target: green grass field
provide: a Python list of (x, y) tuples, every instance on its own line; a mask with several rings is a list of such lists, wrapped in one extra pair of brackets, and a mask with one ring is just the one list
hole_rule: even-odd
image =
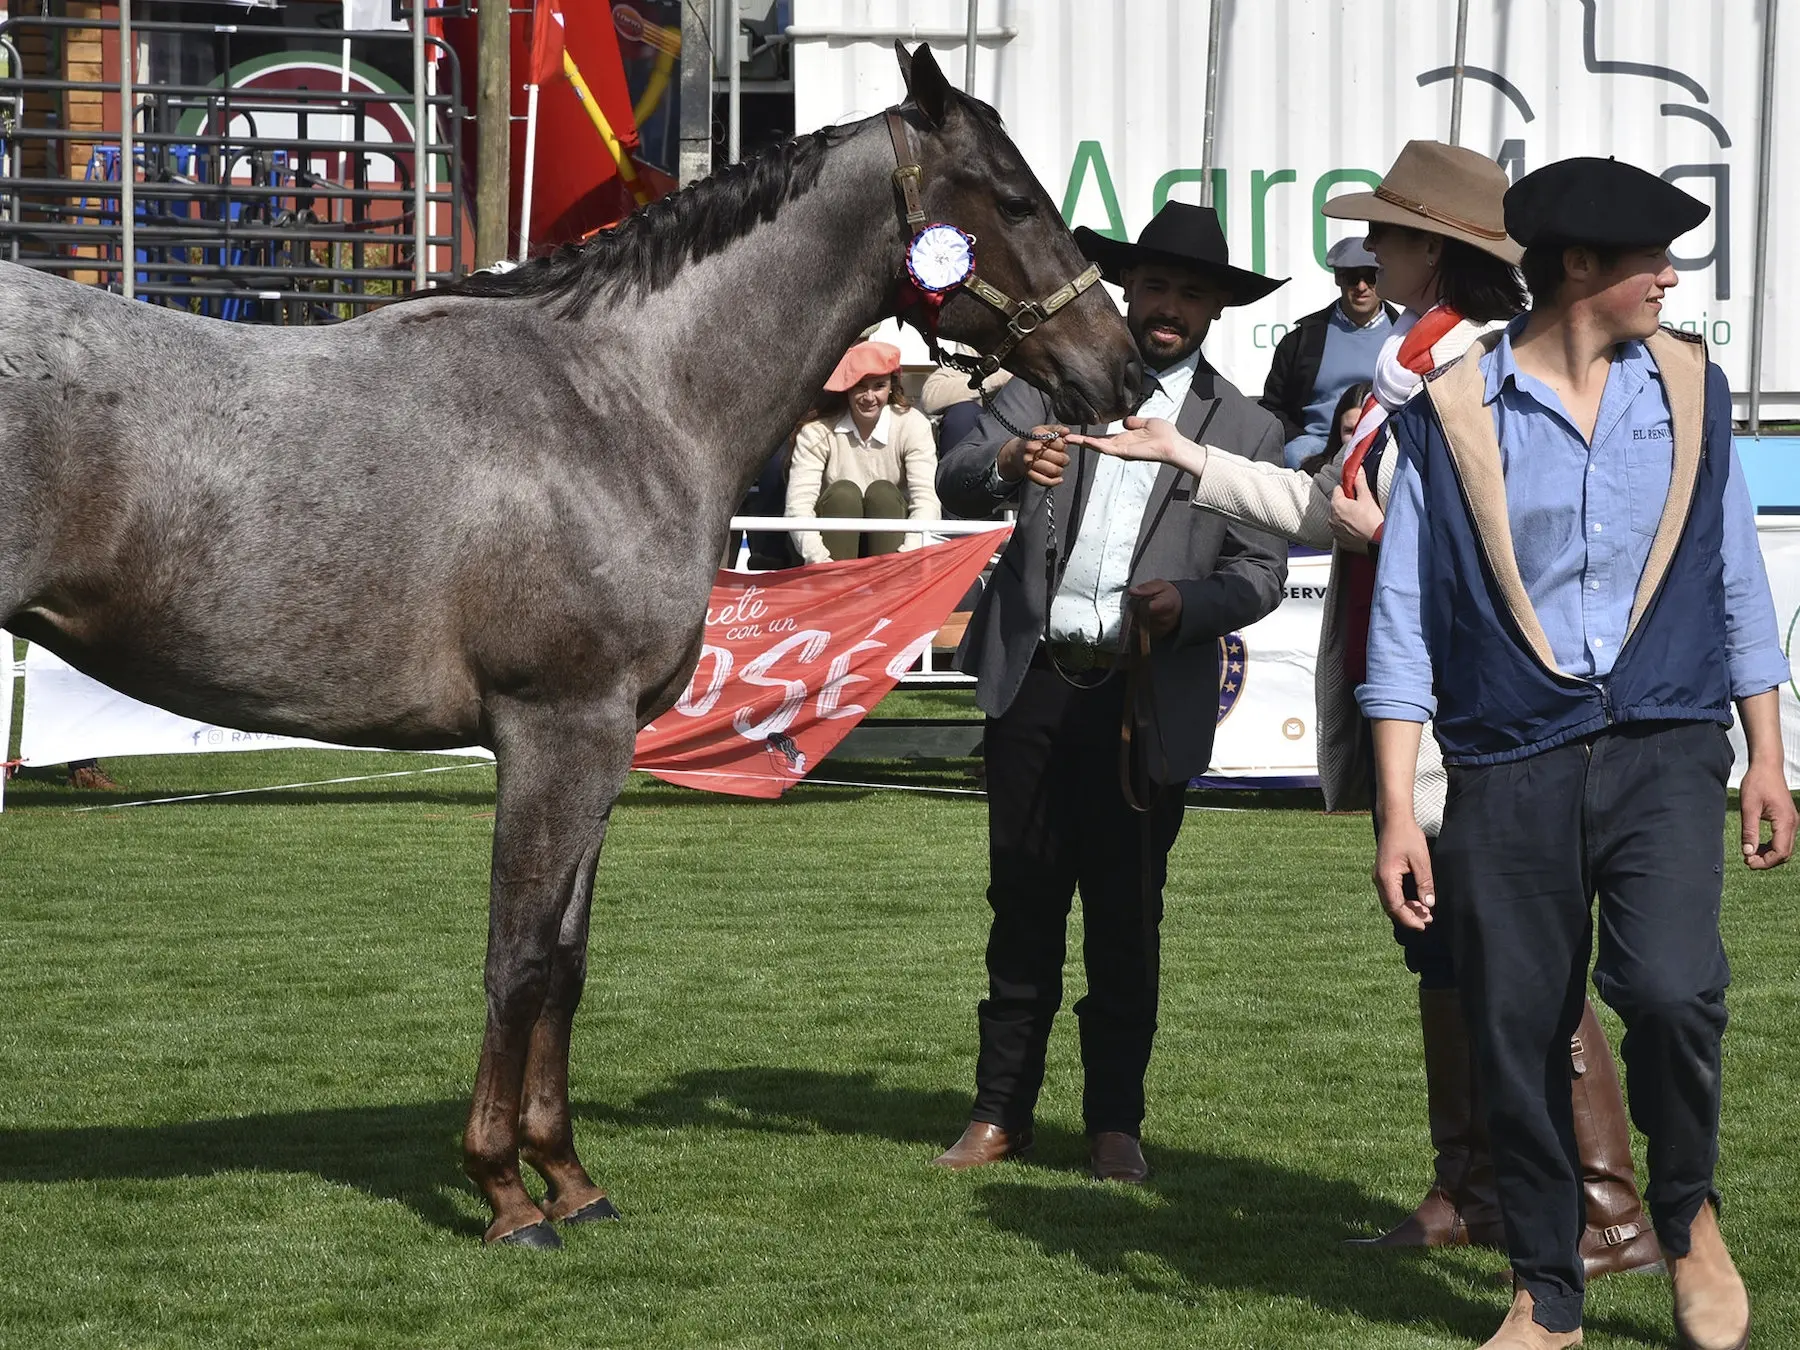
[[(803, 786), (775, 805), (711, 798), (635, 779), (615, 818), (598, 885), (589, 986), (573, 1059), (578, 1142), (626, 1221), (568, 1233), (560, 1255), (481, 1248), (482, 1208), (459, 1173), (459, 1137), (478, 1039), (493, 771), (483, 768), (195, 804), (74, 813), (94, 801), (32, 774), (9, 786), (0, 847), (0, 1346), (967, 1346), (1410, 1347), (1474, 1345), (1493, 1330), (1508, 1300), (1492, 1253), (1352, 1257), (1338, 1239), (1392, 1222), (1417, 1198), (1426, 1176), (1422, 1073), (1410, 984), (1368, 886), (1369, 822), (1303, 808), (1191, 812), (1171, 867), (1162, 1021), (1145, 1143), (1157, 1175), (1143, 1192), (1084, 1180), (1073, 1022), (1058, 1026), (1034, 1161), (952, 1176), (924, 1165), (960, 1129), (968, 1105), (985, 914), (985, 809), (980, 799)], [(1726, 892), (1727, 937), (1735, 965), (1722, 1169), (1727, 1229), (1756, 1298), (1759, 1347), (1800, 1346), (1800, 1203), (1793, 1138), (1800, 870), (1756, 879), (1736, 869)], [(108, 762), (130, 799), (420, 767), (404, 756), (268, 753)], [(1660, 1279), (1603, 1282), (1589, 1296), (1589, 1346), (1672, 1345)], [(911, 781), (968, 782), (957, 765)]]

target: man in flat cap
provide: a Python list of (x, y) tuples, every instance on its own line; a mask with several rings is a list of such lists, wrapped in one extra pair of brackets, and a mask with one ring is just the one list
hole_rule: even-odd
[[(1581, 1012), (1598, 902), (1597, 992), (1623, 1017), (1631, 1115), (1649, 1140), (1647, 1202), (1672, 1275), (1675, 1325), (1684, 1348), (1734, 1350), (1748, 1343), (1749, 1301), (1719, 1232), (1715, 1183), (1727, 965), (1718, 930), (1733, 701), (1750, 749), (1741, 789), (1743, 863), (1757, 870), (1782, 864), (1793, 849), (1797, 813), (1785, 783), (1776, 687), (1788, 678), (1746, 488), (1731, 442), (1729, 388), (1700, 338), (1658, 326), (1664, 293), (1678, 283), (1667, 245), (1706, 218), (1708, 208), (1653, 175), (1611, 160), (1570, 159), (1528, 174), (1504, 198), (1507, 231), (1521, 243), (1534, 308), (1433, 376), (1392, 423), (1402, 454), (1387, 512), (1361, 708), (1374, 722), (1382, 830), (1375, 876), (1386, 909), (1415, 929), (1449, 906), (1516, 1285), (1513, 1306), (1489, 1348), (1544, 1350), (1581, 1343), (1583, 1190), (1571, 1123), (1568, 1043)], [(1433, 864), (1413, 819), (1412, 781), (1420, 724), (1431, 718), (1449, 769), (1448, 802)]]
[(1285, 441), (1284, 464), (1296, 468), (1310, 455), (1337, 449), (1335, 418), (1338, 402), (1348, 387), (1371, 380), (1383, 345), (1391, 334), (1401, 311), (1383, 300), (1376, 290), (1377, 262), (1358, 235), (1338, 240), (1325, 257), (1341, 295), (1328, 306), (1299, 318), (1277, 344), (1259, 403), (1281, 421)]

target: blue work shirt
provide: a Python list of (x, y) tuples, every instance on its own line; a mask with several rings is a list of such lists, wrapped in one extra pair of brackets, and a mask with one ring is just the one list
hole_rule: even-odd
[[(1555, 391), (1517, 366), (1512, 344), (1528, 318), (1520, 315), (1480, 363), (1501, 452), (1510, 529), (1522, 580), (1561, 671), (1580, 677), (1605, 676), (1615, 662), (1672, 479), (1673, 428), (1659, 370), (1643, 342), (1621, 343), (1608, 372), (1591, 443), (1583, 439)], [(1435, 711), (1432, 669), (1421, 617), (1420, 595), (1430, 585), (1432, 560), (1419, 547), (1423, 498), (1416, 468), (1403, 458), (1396, 468), (1386, 512), (1369, 640), (1367, 681), (1356, 692), (1363, 713), (1371, 719), (1428, 721)], [(1734, 698), (1743, 698), (1776, 687), (1788, 678), (1747, 488), (1733, 448), (1725, 492), (1722, 555), (1726, 613), (1726, 654)]]

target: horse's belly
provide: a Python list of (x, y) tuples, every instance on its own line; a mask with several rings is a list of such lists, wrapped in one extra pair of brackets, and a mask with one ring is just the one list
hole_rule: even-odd
[(153, 627), (137, 622), (109, 624), (103, 611), (83, 615), (79, 626), (59, 624), (54, 614), (38, 612), (20, 616), (12, 625), (20, 634), (47, 647), (77, 669), (128, 696), (189, 718), (243, 730), (304, 737), (336, 743), (404, 749), (443, 749), (481, 742), (480, 692), (454, 653), (408, 650), (398, 645), (342, 641), (318, 648), (292, 640), (300, 635), (253, 621), (208, 625), (189, 618)]

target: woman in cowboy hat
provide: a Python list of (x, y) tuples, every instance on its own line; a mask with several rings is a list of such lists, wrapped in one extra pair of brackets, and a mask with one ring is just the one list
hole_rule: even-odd
[[(1256, 463), (1183, 439), (1168, 424), (1129, 419), (1126, 431), (1111, 438), (1073, 438), (1111, 454), (1171, 462), (1194, 476), (1193, 505), (1285, 535), (1296, 542), (1334, 550), (1315, 676), (1319, 772), (1328, 810), (1369, 807), (1374, 773), (1368, 725), (1355, 704), (1354, 689), (1364, 679), (1374, 568), (1370, 552), (1379, 545), (1384, 507), (1396, 464), (1382, 423), (1421, 387), (1425, 374), (1460, 357), (1490, 325), (1523, 311), (1527, 300), (1517, 269), (1523, 251), (1505, 232), (1502, 203), (1509, 179), (1496, 163), (1466, 149), (1417, 139), (1408, 143), (1376, 189), (1332, 199), (1323, 214), (1370, 223), (1365, 244), (1379, 261), (1379, 294), (1406, 309), (1378, 362), (1372, 390), (1348, 447), (1315, 475)], [(1409, 967), (1419, 978), (1419, 1003), (1427, 1073), (1429, 1126), (1435, 1152), (1434, 1182), (1416, 1209), (1389, 1232), (1357, 1246), (1504, 1245), (1485, 1128), (1474, 1098), (1471, 1056), (1446, 921), (1421, 930), (1393, 926)], [(1576, 1128), (1587, 1180), (1587, 1228), (1581, 1245), (1589, 1277), (1656, 1266), (1661, 1257), (1637, 1192), (1624, 1110), (1611, 1051), (1589, 1005), (1571, 1049)], [(1442, 816), (1446, 779), (1434, 740), (1421, 737), (1416, 796), (1417, 818), (1432, 836)]]

